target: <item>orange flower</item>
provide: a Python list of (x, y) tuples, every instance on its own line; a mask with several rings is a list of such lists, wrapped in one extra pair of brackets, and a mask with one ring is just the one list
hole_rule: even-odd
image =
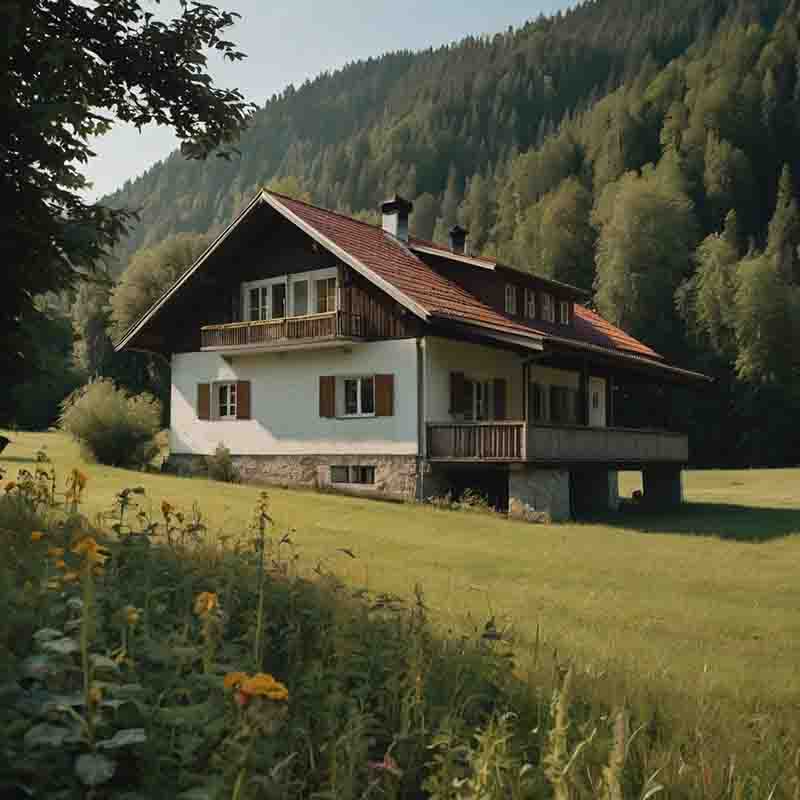
[(39, 542), (45, 537), (45, 533), (40, 531), (33, 531), (30, 536), (32, 542)]
[(126, 622), (129, 626), (134, 626), (139, 622), (140, 618), (140, 613), (138, 609), (130, 605), (123, 608), (123, 615)]
[(54, 564), (55, 568), (60, 569), (66, 569), (66, 563), (63, 559), (59, 559), (54, 562)]
[(72, 583), (78, 581), (80, 578), (80, 574), (75, 571), (68, 571), (70, 572), (65, 572), (61, 579), (65, 583)]
[(231, 689), (236, 688), (249, 678), (248, 673), (236, 671), (225, 674), (223, 684), (225, 689)]
[(194, 612), (199, 616), (204, 616), (208, 614), (213, 610), (218, 607), (218, 594), (211, 592), (203, 592), (196, 596), (194, 607)]
[(285, 685), (275, 680), (271, 674), (259, 673), (242, 682), (239, 688), (240, 692), (248, 696), (264, 696), (271, 700), (282, 702), (288, 700), (288, 690)]
[(5, 489), (6, 492), (11, 492), (17, 486), (16, 482), (12, 481), (10, 481), (6, 484)]
[(107, 557), (103, 552), (94, 538), (90, 537), (84, 537), (72, 548), (72, 552), (79, 555), (83, 555), (86, 559), (87, 563), (94, 565), (102, 565), (105, 561)]
[(161, 505), (162, 514), (166, 517), (174, 511), (174, 507), (166, 500), (162, 500)]
[(64, 548), (60, 547), (49, 547), (47, 552), (48, 556), (55, 558), (63, 557), (64, 553)]

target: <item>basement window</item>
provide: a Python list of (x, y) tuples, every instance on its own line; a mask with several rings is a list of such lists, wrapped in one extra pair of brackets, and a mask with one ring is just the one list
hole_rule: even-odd
[(331, 483), (338, 484), (365, 484), (370, 485), (375, 483), (375, 467), (362, 465), (338, 466), (331, 466)]

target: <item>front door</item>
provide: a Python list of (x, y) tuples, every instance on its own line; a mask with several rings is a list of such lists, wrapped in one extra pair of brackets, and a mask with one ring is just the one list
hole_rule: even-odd
[(589, 380), (589, 425), (593, 427), (606, 427), (607, 423), (606, 414), (606, 380), (602, 378), (592, 377)]

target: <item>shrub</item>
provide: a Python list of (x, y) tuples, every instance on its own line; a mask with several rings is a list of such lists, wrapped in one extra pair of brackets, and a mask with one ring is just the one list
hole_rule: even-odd
[(150, 462), (159, 449), (154, 439), (160, 428), (161, 407), (159, 401), (148, 393), (133, 395), (115, 385), (111, 379), (99, 379), (91, 382), (72, 393), (63, 403), (60, 421), (61, 427), (79, 441), (87, 452), (101, 463), (113, 466), (141, 467)]
[(237, 469), (233, 463), (230, 450), (222, 443), (219, 443), (213, 455), (205, 457), (208, 471), (208, 475), (211, 479), (224, 482), (237, 482), (239, 479), (239, 474)]

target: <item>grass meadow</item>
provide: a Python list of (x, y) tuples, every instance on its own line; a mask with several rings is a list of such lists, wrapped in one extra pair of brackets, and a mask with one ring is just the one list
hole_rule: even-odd
[[(351, 589), (375, 596), (411, 598), (421, 586), (432, 628), (444, 636), (478, 635), (497, 630), (514, 647), (514, 675), (553, 691), (559, 664), (574, 662), (576, 689), (586, 707), (607, 715), (624, 706), (650, 726), (657, 717), (668, 734), (639, 770), (658, 769), (655, 751), (678, 762), (703, 739), (701, 761), (685, 767), (700, 770), (699, 782), (671, 796), (766, 797), (777, 786), (800, 793), (800, 716), (800, 609), (797, 578), (800, 561), (800, 469), (786, 470), (686, 472), (686, 506), (672, 514), (654, 514), (632, 507), (619, 514), (583, 523), (536, 526), (512, 522), (491, 513), (447, 511), (293, 490), (268, 489), (274, 532), (291, 534), (283, 552), (303, 575), (333, 574)], [(235, 549), (246, 536), (260, 488), (114, 469), (82, 461), (77, 445), (59, 433), (10, 433), (11, 443), (0, 459), (8, 480), (21, 468), (33, 469), (37, 451), (44, 449), (61, 477), (77, 465), (89, 477), (80, 509), (98, 528), (109, 528), (108, 512), (122, 487), (144, 487), (136, 499), (142, 509), (157, 520), (162, 501), (188, 512), (196, 502), (214, 542)], [(774, 762), (787, 765), (773, 785), (735, 782), (733, 776), (762, 744)], [(620, 476), (623, 496), (639, 486), (637, 474)], [(648, 787), (642, 778), (636, 793)], [(673, 777), (683, 768), (673, 763)]]

